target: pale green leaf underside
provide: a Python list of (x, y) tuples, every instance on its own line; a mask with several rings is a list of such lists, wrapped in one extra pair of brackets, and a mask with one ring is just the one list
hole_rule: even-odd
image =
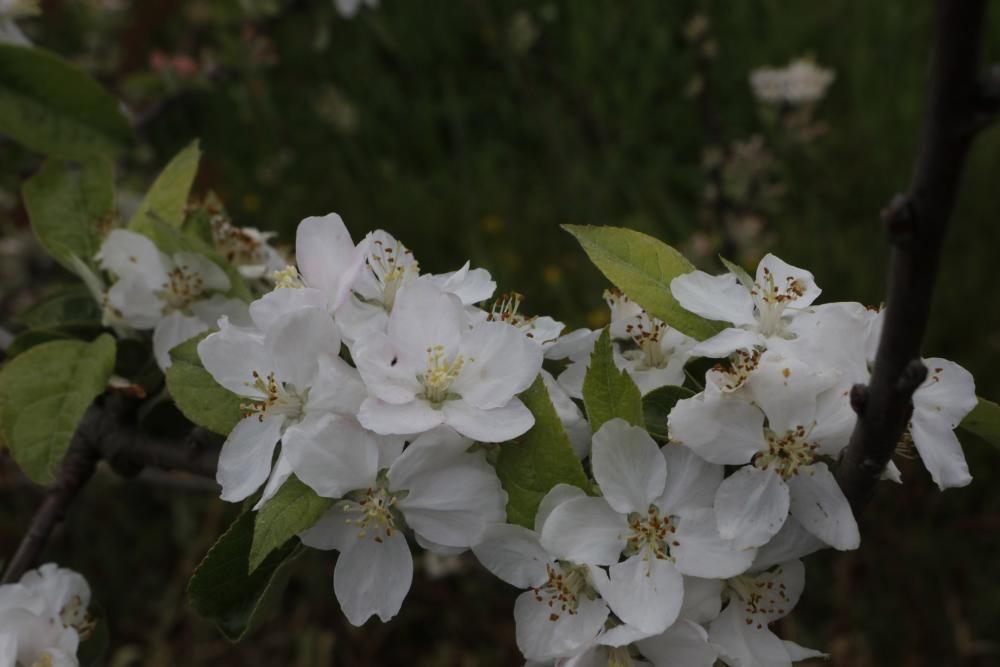
[(157, 221), (178, 229), (183, 223), (190, 190), (197, 172), (200, 159), (199, 141), (195, 140), (176, 155), (158, 176), (129, 222), (129, 228), (138, 231), (146, 231), (146, 225), (151, 221)]
[(249, 569), (252, 573), (266, 558), (272, 552), (303, 531), (313, 526), (334, 503), (333, 499), (318, 496), (314, 490), (292, 475), (256, 515), (253, 539), (249, 557)]

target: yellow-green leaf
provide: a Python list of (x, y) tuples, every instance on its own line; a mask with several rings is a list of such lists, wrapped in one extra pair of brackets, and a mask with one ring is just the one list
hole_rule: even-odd
[(972, 433), (995, 446), (1000, 447), (1000, 405), (980, 397), (976, 406), (960, 423), (959, 428)]
[(221, 435), (228, 435), (243, 416), (240, 398), (217, 383), (211, 375), (202, 365), (197, 353), (197, 344), (208, 334), (206, 333), (183, 343), (171, 350), (172, 363), (166, 372), (166, 384), (171, 396), (181, 413), (195, 424)]
[(178, 229), (183, 224), (185, 211), (191, 187), (197, 172), (200, 159), (199, 142), (195, 140), (176, 155), (158, 176), (129, 222), (129, 228), (138, 231), (145, 232), (150, 221), (157, 221)]

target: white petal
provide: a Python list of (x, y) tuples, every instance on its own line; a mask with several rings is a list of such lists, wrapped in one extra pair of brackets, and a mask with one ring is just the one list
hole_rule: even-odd
[(756, 285), (761, 286), (766, 285), (766, 276), (769, 272), (777, 289), (783, 293), (791, 282), (797, 282), (804, 292), (800, 295), (791, 295), (790, 302), (794, 308), (804, 308), (812, 303), (821, 293), (821, 289), (816, 285), (814, 277), (811, 272), (792, 266), (772, 254), (768, 254), (759, 262), (756, 272)]
[(717, 617), (721, 611), (723, 584), (722, 580), (696, 577), (684, 576), (684, 597), (679, 617), (698, 623), (706, 623)]
[(757, 368), (748, 378), (747, 387), (753, 399), (768, 417), (769, 428), (777, 434), (782, 434), (799, 426), (810, 429), (815, 421), (817, 406), (817, 396), (832, 385), (833, 375), (820, 375), (811, 367), (795, 359), (783, 357), (769, 350), (761, 358)]
[(485, 269), (479, 268), (470, 270), (468, 261), (459, 271), (443, 274), (423, 276), (420, 278), (432, 281), (443, 291), (452, 293), (459, 297), (463, 304), (469, 305), (485, 301), (492, 296), (496, 288), (496, 283)]
[(643, 428), (632, 426), (623, 420), (615, 418), (607, 422), (594, 434), (592, 450), (592, 465), (593, 473), (609, 505), (620, 513), (646, 512), (653, 500), (663, 493), (667, 475), (667, 465), (655, 442)]
[(486, 461), (482, 452), (467, 453), (472, 442), (441, 429), (420, 437), (406, 449), (387, 472), (392, 491), (409, 491), (397, 505), (411, 528), (423, 537), (439, 544), (457, 547), (469, 547), (477, 542), (486, 526), (504, 520), (507, 497), (494, 470)]
[(230, 290), (230, 281), (224, 270), (220, 266), (203, 255), (190, 252), (178, 252), (173, 255), (172, 259), (175, 266), (188, 275), (194, 274), (200, 278), (203, 288), (206, 292), (215, 291), (224, 292)]
[(919, 413), (915, 411), (911, 421), (911, 432), (914, 444), (921, 459), (934, 481), (941, 488), (968, 486), (972, 479), (960, 442), (950, 426), (945, 420), (926, 413)]
[(325, 310), (314, 308), (301, 308), (290, 313), (271, 329), (265, 332), (268, 351), (276, 366), (276, 374), (279, 380), (289, 383), (300, 391), (310, 387), (316, 376), (318, 359), (322, 356), (336, 357), (339, 353), (341, 345), (339, 335), (331, 317)]
[(969, 484), (972, 480), (960, 443), (952, 431), (977, 404), (973, 377), (964, 368), (952, 362), (937, 358), (929, 358), (924, 361), (929, 370), (929, 377), (913, 396), (914, 410), (911, 422), (911, 428), (914, 444), (925, 466), (939, 488), (960, 487)]
[(713, 276), (701, 271), (695, 271), (675, 278), (671, 282), (671, 293), (684, 309), (709, 319), (731, 322), (737, 325), (749, 325), (755, 322), (753, 301), (748, 290), (740, 284), (736, 277), (729, 273), (717, 276)]
[(556, 615), (546, 602), (536, 600), (534, 591), (527, 591), (519, 596), (515, 602), (514, 613), (516, 624), (516, 642), (526, 659), (544, 661), (577, 653), (593, 642), (608, 616), (608, 608), (602, 600), (582, 599), (576, 614), (562, 613)]
[(424, 370), (424, 366), (413, 364), (422, 363), (426, 360), (407, 360), (396, 344), (387, 336), (380, 332), (371, 332), (366, 338), (357, 342), (351, 351), (355, 363), (370, 393), (383, 401), (399, 404), (411, 402), (416, 395), (422, 392), (422, 387), (416, 375)]
[(96, 257), (101, 268), (127, 280), (138, 281), (150, 289), (160, 289), (167, 279), (169, 260), (164, 254), (160, 252), (152, 241), (144, 235), (124, 229), (116, 229), (111, 231), (103, 242), (100, 250)]
[(542, 369), (540, 373), (551, 400), (558, 416), (569, 437), (571, 445), (578, 458), (582, 459), (589, 455), (592, 436), (590, 426), (579, 407), (564, 389), (548, 371)]
[(860, 536), (858, 527), (848, 502), (832, 474), (824, 462), (813, 464), (811, 471), (804, 469), (787, 481), (790, 492), (790, 513), (809, 531), (835, 548), (841, 550), (856, 549), (860, 543)]
[(385, 623), (397, 614), (412, 582), (413, 564), (409, 548), (401, 532), (397, 531), (389, 536), (380, 535), (377, 542), (372, 534), (357, 539), (355, 543), (340, 553), (334, 573), (334, 591), (343, 611), (349, 622), (356, 626), (363, 625), (373, 614)]
[(254, 511), (258, 511), (265, 506), (270, 499), (276, 494), (291, 475), (293, 471), (282, 445), (282, 447), (274, 463), (271, 473), (257, 502), (253, 507)]
[(544, 524), (541, 542), (548, 552), (558, 557), (583, 564), (609, 565), (617, 562), (626, 543), (627, 531), (627, 521), (625, 517), (613, 510), (603, 498), (583, 497), (563, 502), (552, 511)]
[(745, 466), (723, 481), (716, 496), (715, 509), (720, 533), (723, 538), (734, 540), (738, 548), (756, 547), (764, 544), (780, 530), (788, 515), (790, 499), (789, 489), (779, 475), (750, 466)]
[(459, 346), (459, 352), (465, 359), (465, 365), (451, 388), (470, 403), (480, 408), (489, 409), (504, 405), (515, 395), (527, 389), (533, 383), (541, 368), (542, 358), (542, 349), (511, 325), (501, 322), (483, 322), (464, 335)]
[(700, 626), (690, 621), (680, 620), (660, 635), (638, 642), (637, 646), (644, 656), (651, 660), (655, 667), (712, 667), (719, 654), (718, 650), (708, 642), (708, 633)]
[(611, 609), (623, 622), (636, 627), (646, 633), (655, 634), (661, 633), (675, 621), (680, 610), (683, 596), (683, 580), (681, 575), (670, 561), (653, 557), (644, 559), (643, 554), (637, 554), (620, 563), (610, 566), (608, 583), (599, 585), (599, 592)]
[(209, 335), (197, 345), (199, 357), (205, 368), (220, 385), (237, 395), (258, 398), (264, 397), (260, 391), (252, 387), (253, 375), (255, 371), (264, 378), (274, 370), (274, 365), (265, 346), (263, 335), (255, 332), (233, 326), (224, 321), (220, 325), (220, 331)]
[(392, 312), (389, 317), (387, 333), (402, 354), (401, 363), (426, 369), (429, 350), (440, 345), (446, 358), (451, 359), (457, 352), (461, 338), (467, 328), (464, 308), (460, 300), (452, 294), (442, 292), (430, 282), (413, 281), (400, 288)]
[(822, 652), (807, 648), (790, 641), (782, 640), (783, 645), (788, 654), (789, 658), (792, 662), (814, 658), (825, 658), (829, 656)]
[(504, 442), (525, 434), (534, 424), (534, 416), (518, 398), (512, 398), (505, 406), (487, 410), (478, 408), (463, 400), (448, 400), (442, 406), (441, 411), (444, 415), (445, 423), (464, 435), (480, 442)]
[(744, 329), (734, 328), (728, 328), (716, 335), (699, 343), (691, 349), (690, 354), (697, 357), (722, 358), (737, 350), (750, 350), (756, 346), (764, 344), (765, 340), (761, 335)]
[(781, 530), (765, 545), (760, 548), (754, 561), (752, 570), (759, 571), (784, 562), (800, 558), (827, 547), (825, 543), (804, 528), (793, 516), (789, 516)]
[(721, 649), (722, 658), (727, 664), (754, 667), (758, 666), (775, 667), (791, 667), (791, 662), (781, 641), (765, 626), (758, 628), (754, 625), (748, 625), (739, 605), (730, 604), (709, 627), (709, 641)]
[(122, 319), (131, 327), (140, 330), (151, 329), (158, 323), (163, 316), (163, 312), (165, 305), (162, 300), (153, 290), (142, 283), (130, 278), (118, 280), (107, 292), (108, 306), (121, 314)]
[(339, 498), (351, 491), (365, 488), (371, 484), (378, 472), (379, 450), (373, 434), (363, 428), (352, 418), (336, 415), (324, 415), (290, 427), (286, 430), (282, 440), (282, 449), (297, 477), (321, 496), (329, 498)]
[(556, 342), (545, 350), (545, 359), (569, 359), (574, 360), (589, 359), (595, 343), (603, 330), (577, 329), (558, 338)]
[(743, 614), (751, 620), (751, 625), (765, 626), (789, 614), (798, 603), (805, 585), (805, 568), (801, 561), (793, 560), (779, 565), (767, 571), (760, 573), (753, 577), (753, 599), (748, 605), (739, 594), (731, 596), (731, 604), (744, 607)]
[(311, 288), (290, 289), (275, 289), (250, 304), (249, 309), (250, 316), (255, 326), (262, 330), (269, 328), (292, 312), (300, 308), (307, 307), (326, 308), (326, 296), (322, 291)]
[(487, 528), (478, 544), (472, 546), (472, 550), (478, 559), (493, 575), (514, 586), (524, 589), (543, 585), (548, 579), (547, 565), (552, 561), (547, 552), (543, 549), (535, 532), (521, 526), (506, 524), (495, 524)]
[(367, 390), (357, 370), (338, 357), (323, 355), (317, 359), (317, 374), (310, 390), (304, 410), (306, 414), (318, 414), (329, 412), (353, 416), (357, 414), (363, 401), (367, 396)]
[(262, 420), (255, 416), (250, 416), (239, 422), (226, 440), (220, 453), (217, 474), (217, 480), (222, 488), (221, 499), (231, 502), (239, 502), (248, 497), (263, 484), (271, 472), (273, 453), (280, 436), (284, 419), (280, 417), (266, 417)]
[(343, 551), (351, 547), (357, 539), (359, 530), (357, 526), (346, 522), (352, 516), (357, 516), (360, 506), (355, 501), (343, 501), (337, 503), (327, 510), (313, 526), (300, 533), (299, 537), (303, 544), (314, 549)]
[(557, 484), (543, 497), (539, 504), (534, 523), (534, 528), (537, 533), (541, 534), (545, 523), (551, 513), (557, 506), (566, 501), (574, 498), (585, 497), (585, 492), (577, 486), (566, 484)]
[(738, 547), (733, 540), (723, 538), (719, 533), (715, 512), (711, 509), (687, 510), (681, 517), (675, 519), (677, 526), (673, 539), (678, 544), (671, 546), (671, 555), (675, 557), (678, 571), (686, 575), (707, 578), (726, 578), (738, 575), (749, 569), (756, 553), (754, 549)]
[(241, 299), (229, 298), (219, 294), (214, 294), (208, 298), (194, 302), (189, 307), (192, 314), (211, 328), (216, 328), (221, 317), (226, 317), (230, 322), (239, 326), (252, 327), (253, 323), (250, 317), (248, 304)]
[(346, 297), (364, 261), (364, 246), (356, 248), (347, 229), (339, 215), (332, 213), (322, 217), (308, 217), (301, 222), (297, 230), (296, 243), (296, 258), (300, 272), (306, 285), (323, 291), (327, 296), (330, 309), (336, 309)]
[(186, 316), (178, 312), (174, 312), (159, 322), (155, 327), (152, 341), (155, 360), (160, 369), (165, 370), (171, 366), (170, 350), (184, 342), (209, 329), (209, 326), (199, 319), (195, 317)]
[(691, 398), (678, 401), (668, 416), (668, 426), (671, 439), (690, 448), (699, 456), (712, 463), (736, 465), (746, 463), (758, 452), (766, 449), (763, 431), (764, 413), (755, 406), (737, 399), (723, 396), (711, 397), (702, 394)]
[(667, 464), (667, 477), (663, 494), (653, 502), (668, 514), (678, 514), (685, 510), (699, 508), (711, 508), (714, 504), (717, 489), (722, 482), (724, 470), (723, 466), (707, 462), (688, 448), (674, 444), (667, 444), (659, 449)]
[(415, 400), (409, 403), (397, 405), (385, 402), (370, 396), (362, 404), (357, 418), (366, 428), (383, 435), (408, 435), (429, 430), (443, 423), (444, 419), (443, 411), (434, 409), (428, 402)]

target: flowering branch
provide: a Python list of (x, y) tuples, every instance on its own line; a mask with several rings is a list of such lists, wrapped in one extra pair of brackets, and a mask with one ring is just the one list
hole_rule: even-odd
[(912, 416), (912, 395), (925, 379), (928, 371), (920, 360), (921, 344), (926, 328), (941, 249), (958, 190), (959, 181), (969, 144), (998, 106), (997, 75), (984, 85), (977, 77), (984, 12), (984, 0), (938, 0), (936, 20), (936, 38), (931, 64), (931, 81), (921, 145), (909, 193), (896, 196), (882, 214), (891, 246), (885, 319), (870, 383), (853, 387), (851, 403), (859, 416), (848, 447), (838, 466), (837, 480), (857, 514), (868, 500)]
[(125, 418), (127, 405), (117, 397), (110, 397), (102, 404), (97, 402), (87, 410), (73, 437), (69, 448), (27, 530), (5, 571), (1, 583), (14, 583), (34, 565), (55, 526), (63, 519), (69, 506), (93, 475), (98, 462), (104, 458), (118, 474), (133, 476), (147, 466), (183, 471), (202, 476), (214, 477), (218, 456), (218, 447), (205, 446), (215, 437), (200, 429), (195, 429), (181, 442), (156, 437), (141, 432)]

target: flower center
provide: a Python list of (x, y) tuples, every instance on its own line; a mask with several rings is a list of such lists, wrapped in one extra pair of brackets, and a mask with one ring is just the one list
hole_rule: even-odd
[(751, 373), (758, 367), (761, 354), (760, 350), (756, 349), (750, 350), (738, 350), (730, 354), (728, 368), (718, 364), (713, 370), (719, 373), (723, 378), (721, 385), (723, 391), (731, 392), (743, 386)]
[(275, 283), (275, 289), (303, 288), (304, 284), (296, 267), (292, 265), (288, 265), (284, 269), (273, 272), (272, 277)]
[(180, 310), (201, 297), (204, 292), (204, 282), (202, 276), (185, 265), (177, 265), (167, 273), (167, 282), (162, 285), (158, 295), (171, 309)]
[(77, 630), (78, 635), (82, 641), (88, 639), (96, 626), (96, 622), (91, 616), (78, 595), (74, 595), (62, 609), (60, 613), (60, 619), (65, 627), (71, 627)]
[(588, 582), (586, 569), (563, 561), (559, 561), (555, 564), (548, 564), (547, 570), (549, 577), (545, 584), (537, 588), (532, 588), (536, 601), (546, 603), (552, 610), (549, 617), (549, 621), (557, 621), (563, 614), (576, 615), (582, 596), (592, 600), (595, 594)]
[(779, 436), (769, 429), (764, 429), (768, 445), (768, 450), (755, 455), (752, 464), (762, 470), (773, 470), (786, 480), (796, 475), (800, 468), (808, 467), (815, 461), (818, 445), (807, 442), (805, 426), (797, 426), (794, 430), (788, 431), (783, 435)]
[[(445, 355), (443, 346), (435, 345), (427, 349), (428, 357), (427, 370), (417, 375), (417, 379), (423, 385), (423, 392), (417, 396), (426, 400), (435, 407), (439, 407), (447, 400), (461, 397), (450, 390), (451, 385), (460, 374), (466, 362), (464, 355), (456, 355), (451, 361)], [(468, 358), (469, 363), (475, 360)]]
[(783, 572), (780, 566), (772, 573), (768, 572), (758, 576), (743, 575), (727, 580), (726, 584), (730, 592), (730, 604), (742, 604), (745, 612), (745, 621), (747, 625), (755, 625), (758, 630), (765, 625), (766, 617), (779, 618), (787, 613), (791, 606), (791, 600), (788, 595), (786, 585), (776, 578)]
[(394, 240), (389, 244), (379, 238), (372, 243), (370, 252), (366, 261), (382, 292), (381, 304), (387, 312), (391, 311), (398, 291), (410, 276), (415, 277), (419, 275), (419, 265), (413, 257), (412, 252), (399, 242)]
[(516, 327), (521, 328), (532, 323), (537, 318), (526, 316), (518, 312), (524, 297), (520, 293), (513, 292), (508, 294), (504, 294), (499, 298), (494, 301), (490, 312), (487, 317), (487, 321), (495, 321), (504, 322)]
[(680, 543), (673, 539), (676, 527), (671, 520), (670, 516), (660, 516), (660, 509), (654, 505), (650, 505), (645, 516), (637, 512), (631, 513), (628, 518), (630, 533), (628, 537), (625, 551), (627, 555), (643, 554), (645, 559), (651, 556), (660, 559), (670, 559), (670, 546), (676, 546)]
[(383, 487), (374, 488), (370, 487), (361, 493), (356, 505), (344, 505), (344, 511), (359, 515), (355, 518), (347, 518), (346, 523), (357, 526), (359, 530), (357, 535), (358, 539), (364, 539), (370, 530), (374, 533), (373, 540), (381, 544), (385, 537), (391, 537), (396, 529), (396, 522), (393, 512), (393, 508), (398, 498)]
[(267, 416), (282, 415), (293, 421), (300, 419), (308, 392), (301, 394), (297, 392), (294, 386), (277, 380), (272, 372), (265, 377), (255, 370), (252, 372), (253, 382), (248, 382), (244, 385), (257, 390), (265, 396), (261, 399), (254, 399), (240, 405), (244, 412), (244, 418), (255, 414), (261, 422)]
[(755, 283), (751, 291), (757, 306), (758, 314), (758, 331), (765, 336), (771, 336), (779, 334), (784, 328), (783, 315), (786, 307), (805, 293), (806, 286), (801, 280), (788, 276), (784, 285), (778, 285), (769, 269), (764, 268), (764, 285)]
[(265, 263), (267, 259), (264, 249), (264, 241), (268, 236), (258, 236), (233, 225), (223, 215), (214, 215), (211, 220), (213, 236), (216, 246), (228, 261), (238, 266), (260, 264)]

